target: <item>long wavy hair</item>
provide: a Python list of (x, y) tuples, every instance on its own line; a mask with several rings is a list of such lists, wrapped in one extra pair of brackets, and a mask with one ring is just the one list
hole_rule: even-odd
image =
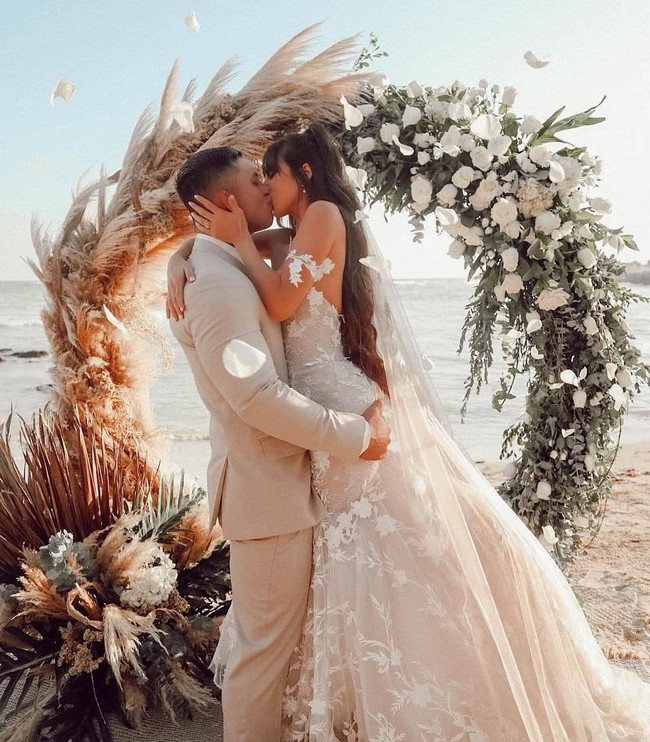
[[(342, 288), (342, 315), (340, 321), (343, 348), (346, 356), (388, 395), (388, 387), (383, 360), (377, 351), (377, 333), (373, 321), (374, 305), (372, 283), (368, 268), (358, 261), (368, 255), (368, 245), (361, 222), (355, 223), (355, 212), (361, 208), (361, 204), (345, 173), (344, 166), (336, 144), (323, 125), (314, 122), (305, 132), (290, 134), (274, 142), (266, 151), (263, 161), (263, 170), (266, 177), (272, 177), (279, 171), (281, 163), (285, 163), (298, 183), (305, 191), (311, 202), (322, 200), (334, 203), (339, 209), (344, 221), (346, 230), (346, 249)], [(313, 177), (308, 178), (301, 167), (306, 163), (310, 165)]]

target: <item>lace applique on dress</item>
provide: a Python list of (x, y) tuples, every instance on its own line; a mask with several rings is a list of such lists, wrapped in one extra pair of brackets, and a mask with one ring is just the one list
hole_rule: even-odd
[(302, 268), (307, 268), (315, 282), (317, 282), (332, 271), (335, 266), (334, 262), (328, 257), (319, 265), (311, 254), (306, 253), (298, 254), (293, 248), (288, 254), (286, 259), (289, 265), (290, 281), (294, 286), (298, 286), (302, 281)]

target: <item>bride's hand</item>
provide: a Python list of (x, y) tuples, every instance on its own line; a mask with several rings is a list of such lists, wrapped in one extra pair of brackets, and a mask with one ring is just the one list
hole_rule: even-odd
[(228, 198), (228, 204), (229, 210), (223, 209), (213, 203), (206, 198), (199, 195), (195, 196), (194, 201), (190, 202), (191, 214), (197, 231), (236, 246), (249, 234), (248, 225), (244, 213), (237, 203), (235, 196), (231, 194)]
[(187, 282), (194, 282), (195, 278), (194, 272), (191, 263), (176, 252), (169, 260), (167, 270), (167, 284), (166, 315), (168, 319), (172, 317), (177, 321), (183, 317), (185, 312), (184, 295), (184, 287)]

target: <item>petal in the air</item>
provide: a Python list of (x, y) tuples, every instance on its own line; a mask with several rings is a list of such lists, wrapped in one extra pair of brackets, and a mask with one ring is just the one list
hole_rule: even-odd
[(390, 261), (378, 256), (369, 256), (358, 259), (360, 263), (380, 273), (386, 273), (390, 271), (391, 264)]
[(359, 126), (363, 121), (363, 113), (357, 108), (349, 103), (343, 94), (340, 99), (340, 102), (343, 106), (346, 129), (350, 130), (354, 127)]
[(528, 65), (533, 68), (541, 68), (549, 64), (551, 60), (550, 57), (540, 58), (531, 51), (529, 50), (524, 54), (524, 58)]
[(53, 108), (55, 98), (61, 98), (66, 101), (70, 100), (74, 96), (76, 89), (76, 85), (62, 76), (55, 85), (51, 93), (50, 100), (50, 104)]
[(222, 358), (225, 369), (235, 378), (247, 378), (255, 374), (264, 364), (266, 360), (266, 354), (262, 351), (246, 342), (236, 338), (227, 343), (222, 354)]
[(355, 218), (353, 223), (355, 223), (355, 224), (368, 219), (368, 216), (364, 211), (360, 210), (356, 210), (355, 213)]
[(171, 110), (171, 115), (174, 121), (176, 121), (182, 130), (187, 133), (192, 133), (195, 129), (193, 118), (193, 107), (191, 103), (187, 101), (182, 101), (175, 104), (174, 105)]
[(363, 169), (359, 168), (355, 168), (351, 166), (346, 166), (346, 172), (349, 178), (358, 190), (364, 190), (367, 180), (368, 176), (367, 172)]
[(200, 25), (197, 18), (196, 12), (192, 11), (186, 15), (184, 20), (185, 24), (193, 33), (197, 33), (200, 29)]

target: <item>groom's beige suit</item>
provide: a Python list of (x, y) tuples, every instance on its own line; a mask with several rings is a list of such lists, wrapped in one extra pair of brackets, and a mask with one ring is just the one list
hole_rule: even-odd
[[(326, 514), (323, 505), (311, 489), (309, 450), (322, 450), (346, 462), (356, 460), (368, 444), (368, 426), (363, 417), (326, 409), (290, 389), (280, 325), (270, 318), (233, 247), (199, 235), (195, 242), (191, 258), (196, 279), (185, 286), (185, 317), (170, 324), (189, 361), (200, 396), (210, 413), (212, 457), (208, 471), (208, 485), (214, 513), (231, 545), (231, 574), (233, 586), (233, 608), (238, 639), (234, 656), (229, 660), (223, 688), (225, 742), (279, 742), (281, 702), (291, 653), (299, 638), (307, 602), (311, 569), (312, 527)], [(225, 461), (220, 453), (226, 447)]]

